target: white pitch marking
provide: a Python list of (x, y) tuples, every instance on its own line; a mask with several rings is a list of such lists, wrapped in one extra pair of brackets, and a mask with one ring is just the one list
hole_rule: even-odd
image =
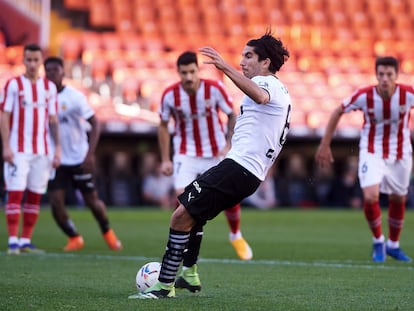
[[(282, 260), (257, 260), (243, 261), (235, 259), (225, 259), (201, 258), (197, 262), (231, 264), (258, 265), (290, 266), (293, 267), (311, 267), (334, 268), (345, 269), (345, 268), (368, 269), (400, 270), (414, 270), (414, 267), (410, 266), (394, 266), (381, 264), (357, 262), (351, 260), (341, 261), (334, 261), (330, 262), (326, 261), (316, 261), (306, 262)], [(60, 258), (86, 258), (100, 260), (116, 260), (139, 261), (155, 261), (160, 260), (160, 258), (139, 256), (124, 256), (89, 254), (59, 253), (44, 253), (46, 254), (34, 255), (20, 255), (23, 256), (29, 256), (32, 258), (53, 257)], [(5, 252), (0, 252), (1, 255), (5, 255)]]

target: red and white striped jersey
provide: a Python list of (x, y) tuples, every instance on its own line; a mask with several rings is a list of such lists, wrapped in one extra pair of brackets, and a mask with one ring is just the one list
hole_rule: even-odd
[(54, 83), (44, 78), (38, 78), (34, 84), (23, 75), (8, 80), (4, 88), (4, 98), (1, 104), (1, 111), (11, 112), (10, 125), (10, 146), (13, 151), (29, 154), (48, 154), (50, 146), (49, 130), (49, 115), (56, 115), (57, 109), (57, 91)]
[(359, 145), (360, 149), (377, 155), (382, 158), (391, 160), (400, 159), (406, 156), (411, 156), (412, 151), (411, 136), (409, 125), (410, 117), (410, 111), (414, 104), (414, 89), (410, 86), (397, 83), (395, 91), (389, 100), (383, 100), (378, 93), (375, 86), (371, 86), (359, 89), (349, 98), (342, 102), (342, 107), (344, 112), (348, 112), (354, 110), (361, 110), (364, 115), (364, 121), (361, 132)]
[(175, 153), (198, 157), (216, 157), (226, 144), (225, 129), (219, 115), (220, 110), (228, 115), (233, 112), (233, 99), (228, 95), (220, 81), (216, 81), (201, 79), (199, 88), (195, 95), (189, 95), (183, 88), (180, 82), (175, 83), (166, 89), (162, 95), (160, 109), (160, 119), (167, 122), (172, 116), (175, 121), (175, 129), (173, 141)]

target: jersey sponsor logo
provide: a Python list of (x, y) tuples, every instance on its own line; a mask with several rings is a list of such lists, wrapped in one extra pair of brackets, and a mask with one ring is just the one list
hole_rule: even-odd
[(46, 107), (47, 105), (46, 103), (42, 102), (43, 103), (35, 102), (31, 102), (24, 99), (23, 99), (21, 103), (22, 105), (27, 107), (28, 106), (38, 107), (38, 108), (42, 107)]

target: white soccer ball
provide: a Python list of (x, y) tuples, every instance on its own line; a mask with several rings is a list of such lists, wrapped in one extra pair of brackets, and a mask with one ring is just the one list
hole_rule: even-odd
[(158, 277), (161, 269), (161, 265), (160, 262), (151, 262), (144, 264), (139, 270), (136, 275), (136, 286), (139, 292), (143, 292), (147, 289), (152, 286), (158, 281)]

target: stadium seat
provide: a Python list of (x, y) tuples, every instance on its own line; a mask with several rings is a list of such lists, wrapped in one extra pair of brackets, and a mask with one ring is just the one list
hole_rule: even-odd
[(81, 33), (82, 47), (83, 50), (101, 50), (102, 48), (102, 39), (101, 35), (97, 32), (91, 31), (85, 31)]
[(23, 58), (23, 52), (24, 46), (22, 45), (13, 45), (15, 46), (10, 46), (6, 47), (5, 54), (6, 65), (7, 64), (14, 65), (20, 64), (22, 62)]
[(114, 17), (114, 22), (115, 30), (118, 32), (129, 32), (133, 30), (133, 8), (132, 4), (130, 0), (112, 0), (112, 6)]
[(68, 9), (73, 10), (88, 11), (89, 9), (89, 1), (81, 0), (64, 0), (63, 3), (64, 7)]
[(100, 41), (101, 45), (104, 50), (121, 50), (122, 48), (122, 44), (121, 35), (117, 32), (105, 32), (100, 34)]
[(60, 55), (66, 60), (71, 61), (75, 61), (79, 59), (80, 58), (83, 47), (82, 39), (80, 33), (71, 31), (72, 32), (65, 32), (60, 34), (58, 39), (60, 47)]
[(114, 20), (113, 11), (111, 5), (110, 0), (94, 0), (90, 2), (89, 19), (90, 24), (94, 27), (101, 28), (114, 27)]

